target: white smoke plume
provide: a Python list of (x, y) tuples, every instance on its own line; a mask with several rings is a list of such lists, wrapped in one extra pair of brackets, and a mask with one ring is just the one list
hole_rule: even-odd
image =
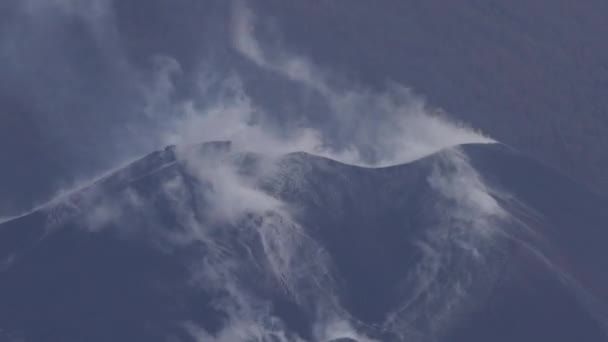
[[(245, 58), (264, 71), (276, 74), (314, 93), (329, 105), (327, 114), (341, 132), (341, 138), (332, 137), (318, 127), (304, 123), (284, 127), (269, 119), (276, 115), (248, 95), (246, 87), (237, 73), (210, 83), (208, 76), (201, 87), (204, 105), (193, 101), (186, 102), (173, 111), (180, 113), (165, 138), (169, 143), (184, 147), (200, 141), (229, 140), (236, 154), (251, 152), (264, 158), (265, 172), (273, 172), (273, 160), (290, 152), (302, 151), (331, 158), (348, 164), (377, 167), (409, 162), (450, 147), (467, 143), (490, 143), (494, 141), (461, 125), (451, 123), (427, 107), (425, 102), (400, 85), (390, 85), (384, 93), (358, 86), (343, 86), (332, 79), (337, 78), (303, 58), (286, 52), (266, 49), (255, 37), (255, 15), (240, 1), (234, 7), (233, 38), (234, 48)], [(262, 245), (262, 261), (255, 263), (237, 256), (219, 240), (210, 221), (198, 222), (190, 220), (192, 237), (207, 244), (211, 253), (193, 272), (203, 285), (224, 288), (227, 293), (220, 305), (230, 314), (229, 322), (221, 331), (213, 336), (192, 324), (187, 324), (189, 331), (201, 341), (251, 340), (256, 341), (296, 341), (301, 338), (288, 332), (282, 322), (269, 311), (268, 305), (250, 293), (241, 282), (239, 274), (247, 269), (261, 269), (260, 278), (271, 276), (269, 281), (300, 305), (317, 307), (314, 340), (327, 341), (338, 338), (351, 338), (361, 341), (373, 341), (351, 324), (357, 321), (340, 306), (332, 276), (331, 257), (291, 217), (292, 209), (256, 187), (256, 180), (240, 175), (228, 159), (219, 161), (183, 152), (180, 157), (190, 174), (203, 183), (212, 185), (206, 213), (208, 220), (233, 227), (243, 246), (257, 239)], [(445, 157), (456, 170), (448, 175), (437, 171), (429, 180), (430, 184), (448, 200), (460, 203), (445, 221), (456, 220), (463, 225), (456, 234), (463, 235), (457, 241), (466, 252), (478, 258), (481, 253), (475, 243), (478, 235), (484, 235), (501, 212), (480, 179), (459, 153)], [(440, 249), (451, 242), (444, 230), (450, 227), (437, 227), (429, 237), (427, 256), (416, 275), (420, 294), (436, 296), (421, 303), (414, 297), (388, 317), (382, 329), (405, 338), (415, 336), (414, 319), (422, 314), (443, 314), (448, 321), (450, 308), (466, 298), (467, 285), (455, 279), (454, 289), (442, 289), (438, 283), (432, 267), (446, 269), (452, 255), (445, 255)], [(447, 300), (446, 296), (453, 296), (442, 312), (426, 311), (439, 300)], [(418, 334), (426, 336), (438, 330), (441, 323), (439, 317), (436, 326), (424, 328)]]
[[(266, 154), (280, 155), (287, 152), (302, 151), (326, 156), (346, 163), (369, 166), (384, 166), (411, 161), (452, 146), (469, 143), (489, 143), (494, 141), (460, 124), (448, 121), (439, 111), (429, 108), (421, 98), (414, 95), (409, 89), (397, 84), (388, 84), (385, 91), (372, 90), (361, 85), (346, 85), (339, 77), (315, 65), (303, 57), (292, 54), (280, 48), (268, 48), (255, 37), (257, 18), (244, 2), (235, 2), (232, 24), (232, 38), (234, 49), (254, 66), (266, 72), (273, 73), (303, 89), (302, 97), (311, 96), (310, 100), (326, 104), (324, 127), (308, 122), (308, 108), (293, 109), (296, 114), (287, 125), (277, 123), (276, 118), (284, 115), (267, 108), (250, 95), (239, 74), (233, 71), (226, 77), (219, 77), (210, 72), (202, 73), (199, 98), (183, 102), (171, 109), (177, 116), (163, 140), (172, 144), (185, 144), (216, 140), (230, 140), (240, 148)], [(172, 89), (166, 76), (162, 76), (160, 89)], [(177, 70), (177, 66), (171, 61), (169, 70)], [(163, 96), (154, 95), (157, 100)]]
[[(252, 292), (244, 282), (243, 275), (252, 275), (265, 286), (288, 297), (299, 305), (314, 309), (314, 341), (327, 341), (339, 338), (351, 338), (361, 342), (374, 340), (360, 329), (361, 324), (342, 307), (335, 289), (332, 260), (328, 254), (292, 216), (296, 210), (259, 188), (260, 178), (278, 172), (276, 159), (290, 152), (306, 152), (365, 167), (379, 167), (410, 162), (441, 150), (468, 143), (493, 143), (491, 139), (460, 124), (451, 122), (402, 85), (390, 84), (382, 91), (351, 84), (303, 57), (291, 53), (277, 44), (265, 43), (257, 36), (259, 19), (246, 3), (236, 1), (234, 5), (230, 30), (233, 49), (259, 72), (271, 74), (299, 88), (294, 97), (323, 102), (323, 124), (311, 122), (307, 108), (294, 108), (287, 123), (278, 120), (282, 115), (258, 100), (237, 70), (219, 76), (210, 65), (202, 70), (198, 95), (177, 102), (170, 100), (175, 89), (171, 76), (182, 72), (178, 62), (168, 57), (157, 59), (158, 75), (151, 84), (146, 85), (146, 114), (152, 117), (168, 117), (165, 131), (156, 139), (158, 144), (174, 144), (178, 163), (185, 172), (164, 182), (161, 190), (176, 214), (180, 228), (169, 233), (156, 226), (154, 215), (147, 216), (150, 229), (166, 235), (164, 249), (194, 242), (204, 245), (205, 255), (192, 265), (193, 283), (217, 294), (220, 298), (216, 304), (230, 317), (220, 333), (212, 334), (190, 322), (183, 323), (187, 330), (201, 341), (298, 341), (302, 339), (290, 330), (271, 311), (268, 303)], [(466, 296), (470, 284), (456, 276), (448, 289), (437, 283), (437, 273), (450, 266), (452, 255), (441, 249), (456, 244), (475, 260), (483, 259), (483, 245), (490, 238), (493, 221), (501, 217), (502, 211), (463, 156), (455, 152), (446, 154), (446, 163), (454, 169), (449, 172), (439, 170), (427, 181), (448, 202), (456, 203), (445, 216), (446, 226), (435, 227), (419, 245), (424, 255), (423, 261), (413, 275), (417, 291), (386, 319), (381, 329), (405, 338), (432, 335)], [(123, 212), (126, 207), (139, 213), (151, 213), (150, 201), (127, 189), (121, 201), (100, 201), (87, 217), (87, 227), (96, 232), (125, 218)], [(203, 141), (232, 141), (232, 151), (226, 155), (210, 156), (193, 153), (189, 146)], [(243, 175), (233, 161), (251, 152), (262, 159), (261, 175)], [(414, 327), (421, 314), (437, 314), (437, 323), (430, 327)], [(447, 300), (447, 304), (436, 309), (438, 301)], [(250, 247), (257, 242), (259, 250)]]

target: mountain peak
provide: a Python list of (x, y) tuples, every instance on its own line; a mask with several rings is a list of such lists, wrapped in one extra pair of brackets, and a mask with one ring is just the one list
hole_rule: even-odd
[[(606, 336), (597, 318), (606, 314), (602, 300), (608, 279), (598, 276), (607, 267), (604, 249), (607, 202), (545, 166), (523, 156), (501, 144), (463, 145), (405, 164), (381, 168), (357, 167), (299, 151), (270, 159), (236, 151), (230, 142), (222, 141), (186, 146), (173, 146), (154, 152), (43, 209), (0, 225), (0, 303), (0, 324), (10, 335), (39, 341), (52, 330), (59, 341), (165, 341), (167, 334), (183, 337), (182, 341), (195, 341), (193, 330), (205, 341), (250, 326), (265, 339), (360, 341), (426, 341), (437, 336), (448, 336), (438, 341), (504, 340), (500, 336), (515, 336), (517, 340), (570, 341), (569, 336), (584, 336), (585, 341), (604, 341)], [(530, 298), (530, 287), (540, 293)], [(54, 313), (59, 307), (64, 314), (59, 318)], [(555, 327), (554, 320), (570, 323)], [(115, 325), (117, 317), (126, 324)]]

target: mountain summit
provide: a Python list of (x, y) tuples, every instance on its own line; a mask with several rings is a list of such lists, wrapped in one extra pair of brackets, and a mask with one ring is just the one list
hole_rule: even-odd
[(66, 195), (30, 213), (0, 224), (0, 341), (392, 341), (606, 341), (608, 258), (605, 249), (608, 201), (562, 175), (501, 144), (472, 144), (450, 148), (410, 163), (380, 168), (364, 168), (301, 152), (272, 156), (239, 150), (228, 142), (215, 142), (185, 147), (173, 146), (151, 154), (87, 186)]

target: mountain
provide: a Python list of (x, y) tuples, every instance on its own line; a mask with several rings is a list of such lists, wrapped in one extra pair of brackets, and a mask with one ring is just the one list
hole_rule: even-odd
[(449, 148), (410, 163), (380, 168), (355, 166), (303, 152), (276, 156), (244, 151), (227, 142), (214, 142), (191, 146), (173, 146), (151, 154), (91, 184), (67, 194), (30, 213), (0, 224), (0, 340), (15, 341), (410, 341), (606, 341), (608, 262), (605, 250), (608, 200), (561, 174), (502, 144), (473, 144)]

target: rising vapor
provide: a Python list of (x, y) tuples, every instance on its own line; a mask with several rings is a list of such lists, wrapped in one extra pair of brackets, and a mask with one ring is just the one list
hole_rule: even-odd
[(325, 156), (351, 164), (369, 166), (384, 166), (412, 161), (446, 148), (468, 143), (493, 143), (493, 140), (460, 124), (450, 122), (437, 111), (429, 108), (421, 98), (414, 95), (409, 89), (397, 84), (388, 84), (385, 92), (379, 92), (362, 86), (350, 85), (331, 73), (313, 64), (304, 57), (292, 54), (279, 47), (269, 48), (256, 38), (256, 16), (244, 2), (236, 1), (233, 6), (232, 37), (233, 48), (257, 68), (276, 75), (296, 85), (299, 89), (294, 96), (312, 96), (310, 101), (318, 101), (326, 105), (322, 125), (310, 123), (308, 108), (295, 108), (296, 116), (290, 117), (288, 123), (278, 123), (277, 119), (282, 114), (265, 107), (248, 94), (239, 74), (233, 72), (223, 78), (203, 73), (200, 97), (203, 106), (196, 106), (197, 100), (187, 101), (173, 111), (182, 114), (173, 124), (174, 128), (165, 140), (169, 143), (181, 144), (215, 140), (229, 140), (252, 151), (275, 154), (302, 151)]
[[(278, 76), (297, 86), (294, 96), (307, 96), (326, 105), (322, 125), (307, 120), (307, 108), (295, 108), (296, 116), (283, 123), (276, 119), (281, 116), (249, 93), (242, 76), (236, 70), (223, 74), (201, 72), (199, 91), (196, 97), (175, 102), (171, 100), (175, 88), (171, 76), (182, 72), (178, 62), (168, 57), (157, 57), (158, 74), (146, 87), (146, 115), (164, 120), (166, 129), (156, 137), (159, 145), (176, 145), (170, 150), (185, 173), (174, 175), (163, 182), (160, 193), (148, 198), (128, 189), (119, 198), (106, 199), (104, 193), (68, 194), (48, 207), (54, 226), (81, 212), (81, 207), (94, 206), (85, 216), (84, 225), (94, 232), (113, 227), (136, 211), (147, 221), (147, 231), (115, 232), (122, 235), (147, 235), (164, 251), (195, 243), (201, 244), (206, 252), (192, 266), (192, 281), (220, 298), (215, 305), (229, 316), (228, 324), (213, 335), (191, 322), (183, 322), (184, 328), (201, 341), (229, 341), (250, 339), (257, 341), (297, 341), (301, 339), (273, 314), (267, 302), (249, 289), (246, 278), (264, 279), (263, 287), (279, 292), (315, 314), (314, 340), (327, 341), (338, 338), (374, 341), (361, 330), (364, 324), (351, 315), (341, 302), (333, 261), (329, 254), (294, 217), (298, 209), (280, 200), (275, 193), (287, 179), (296, 185), (306, 173), (286, 165), (283, 158), (295, 152), (306, 152), (353, 165), (378, 168), (405, 163), (466, 143), (493, 143), (490, 139), (462, 125), (449, 122), (408, 89), (398, 84), (389, 84), (383, 92), (354, 85), (275, 44), (263, 42), (256, 37), (256, 15), (241, 1), (233, 5), (231, 28), (233, 49), (260, 71)], [(480, 260), (493, 223), (503, 214), (475, 172), (457, 151), (445, 151), (444, 166), (439, 165), (427, 182), (448, 201), (461, 203), (442, 215), (444, 219), (416, 244), (424, 257), (406, 282), (415, 291), (389, 315), (381, 326), (383, 331), (408, 339), (413, 336), (434, 334), (466, 297), (473, 275), (468, 275), (468, 282), (453, 274), (453, 289), (439, 285), (438, 275), (448, 270), (461, 252), (471, 256), (471, 260)], [(179, 225), (167, 231), (153, 209), (155, 196), (166, 197)], [(191, 147), (202, 141), (230, 141), (230, 153), (203, 153)], [(437, 315), (436, 323), (418, 332), (412, 330), (421, 315)], [(240, 166), (246, 158), (254, 158), (259, 169), (255, 175), (244, 173)], [(278, 184), (263, 185), (266, 179), (280, 179)]]

